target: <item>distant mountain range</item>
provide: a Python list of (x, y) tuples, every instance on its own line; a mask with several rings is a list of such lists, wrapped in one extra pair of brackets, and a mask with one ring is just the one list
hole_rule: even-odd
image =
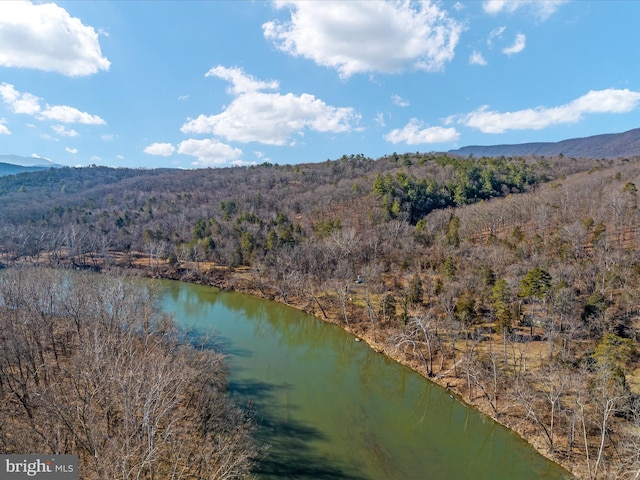
[(24, 157), (16, 155), (0, 155), (0, 176), (16, 174), (26, 172), (30, 172), (49, 169), (50, 168), (59, 168), (62, 166), (47, 159), (39, 157)]
[(562, 154), (567, 157), (586, 158), (612, 158), (631, 157), (640, 155), (640, 127), (623, 133), (609, 134), (604, 134), (581, 138), (570, 139), (557, 142), (546, 142), (484, 146), (468, 146), (449, 151), (449, 153), (465, 156), (472, 155), (476, 157), (493, 157), (502, 156), (509, 157), (533, 155), (544, 156), (556, 156)]
[[(533, 155), (544, 156), (556, 156), (561, 154), (567, 157), (584, 158), (616, 158), (640, 156), (640, 127), (623, 133), (603, 134), (587, 137), (571, 139), (555, 142), (545, 142), (483, 146), (468, 146), (455, 150), (450, 150), (448, 153), (464, 156), (472, 155), (476, 157), (496, 157), (500, 156), (513, 157)], [(16, 155), (0, 155), (0, 176), (63, 167), (45, 158), (37, 157), (24, 157)]]

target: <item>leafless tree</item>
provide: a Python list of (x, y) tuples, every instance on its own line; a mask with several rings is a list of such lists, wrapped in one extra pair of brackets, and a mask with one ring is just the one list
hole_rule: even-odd
[(227, 370), (222, 356), (209, 350), (196, 349), (182, 339), (172, 322), (154, 310), (151, 291), (133, 280), (61, 271), (21, 269), (4, 271), (0, 276), (0, 417), (12, 420), (0, 423), (0, 449), (4, 454), (31, 451), (78, 454), (80, 458), (80, 477), (88, 479), (115, 479), (200, 478), (233, 479), (246, 477), (260, 450), (251, 438), (253, 424), (249, 417), (230, 402), (225, 393)]

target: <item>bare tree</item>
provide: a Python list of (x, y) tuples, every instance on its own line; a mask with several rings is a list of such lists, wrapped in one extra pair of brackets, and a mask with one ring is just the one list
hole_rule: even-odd
[(154, 310), (151, 290), (123, 278), (56, 271), (24, 269), (5, 271), (0, 276), (0, 415), (13, 421), (0, 423), (0, 449), (5, 453), (32, 451), (79, 454), (80, 476), (87, 479), (116, 479), (201, 478), (234, 479), (248, 476), (253, 463), (261, 451), (251, 438), (253, 424), (249, 417), (230, 402), (225, 394), (227, 370), (222, 356), (209, 350), (197, 349), (182, 340), (172, 322)]
[[(421, 361), (425, 369), (426, 375), (430, 377), (434, 376), (433, 361), (439, 347), (439, 338), (437, 333), (439, 320), (432, 310), (427, 310), (421, 314), (413, 317), (409, 322), (403, 332), (397, 335), (394, 341), (396, 348), (406, 351), (409, 347), (412, 355), (417, 356)], [(423, 352), (423, 347), (426, 347), (426, 358)]]

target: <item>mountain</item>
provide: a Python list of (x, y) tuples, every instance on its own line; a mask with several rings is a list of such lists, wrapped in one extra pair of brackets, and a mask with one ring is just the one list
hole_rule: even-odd
[(51, 168), (59, 168), (62, 166), (54, 163), (47, 159), (39, 157), (24, 157), (16, 155), (0, 155), (0, 176), (11, 175), (26, 172), (30, 172), (48, 169)]
[(449, 153), (465, 156), (472, 155), (478, 157), (486, 156), (491, 157), (503, 156), (508, 157), (533, 155), (546, 156), (563, 155), (568, 157), (589, 158), (612, 158), (631, 157), (640, 155), (640, 127), (623, 133), (603, 134), (587, 137), (571, 139), (555, 142), (546, 142), (484, 146), (468, 146), (449, 151)]

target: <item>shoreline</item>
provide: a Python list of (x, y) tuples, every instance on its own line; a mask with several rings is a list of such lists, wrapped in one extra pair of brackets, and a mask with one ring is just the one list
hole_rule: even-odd
[[(456, 366), (449, 360), (441, 362), (443, 367), (430, 376), (426, 374), (424, 365), (417, 359), (411, 359), (403, 352), (393, 350), (387, 341), (391, 335), (386, 329), (375, 330), (377, 335), (385, 335), (382, 340), (375, 338), (370, 329), (370, 325), (363, 319), (354, 317), (350, 325), (340, 321), (341, 314), (328, 307), (322, 307), (315, 295), (311, 301), (292, 295), (284, 299), (270, 286), (258, 281), (250, 272), (226, 267), (211, 266), (207, 269), (174, 268), (162, 263), (159, 268), (147, 265), (146, 255), (139, 255), (138, 260), (127, 265), (117, 264), (104, 268), (100, 266), (77, 266), (75, 268), (107, 272), (114, 271), (127, 275), (153, 279), (170, 280), (209, 286), (225, 291), (232, 291), (276, 302), (313, 316), (323, 322), (338, 326), (354, 337), (354, 341), (363, 341), (374, 351), (412, 370), (432, 383), (444, 389), (464, 406), (475, 410), (516, 434), (542, 456), (564, 469), (571, 478), (583, 478), (582, 472), (574, 470), (575, 464), (569, 465), (549, 455), (540, 436), (525, 430), (533, 424), (526, 422), (520, 428), (509, 420), (509, 413), (503, 413), (497, 417), (482, 396), (477, 395), (472, 399), (467, 399), (464, 394), (465, 382), (464, 378), (453, 375)], [(48, 261), (31, 261), (24, 259), (0, 264), (0, 267), (24, 264), (36, 267), (73, 268), (62, 263), (50, 265)]]
[(410, 360), (401, 352), (390, 349), (387, 343), (373, 338), (368, 323), (362, 320), (352, 322), (362, 328), (357, 329), (340, 321), (340, 312), (328, 317), (327, 312), (332, 310), (318, 306), (318, 300), (305, 302), (294, 296), (288, 297), (286, 302), (278, 293), (266, 291), (265, 285), (256, 286), (256, 280), (224, 266), (224, 273), (217, 269), (217, 276), (209, 277), (203, 272), (198, 272), (199, 279), (183, 278), (178, 271), (168, 275), (158, 272), (154, 275), (149, 275), (148, 267), (135, 267), (135, 271), (142, 270), (146, 278), (157, 278), (211, 286), (224, 291), (231, 291), (253, 296), (282, 304), (313, 316), (323, 322), (336, 325), (354, 337), (354, 341), (364, 342), (374, 351), (412, 370), (427, 380), (445, 390), (464, 406), (475, 410), (516, 434), (538, 453), (567, 472), (573, 478), (582, 478), (581, 473), (573, 470), (574, 464), (568, 465), (549, 455), (543, 442), (539, 436), (531, 434), (511, 423), (507, 414), (503, 414), (504, 418), (496, 417), (483, 397), (477, 396), (474, 402), (467, 401), (464, 394), (464, 379), (450, 374), (454, 367), (450, 363), (446, 362), (442, 372), (429, 376), (417, 359)]

